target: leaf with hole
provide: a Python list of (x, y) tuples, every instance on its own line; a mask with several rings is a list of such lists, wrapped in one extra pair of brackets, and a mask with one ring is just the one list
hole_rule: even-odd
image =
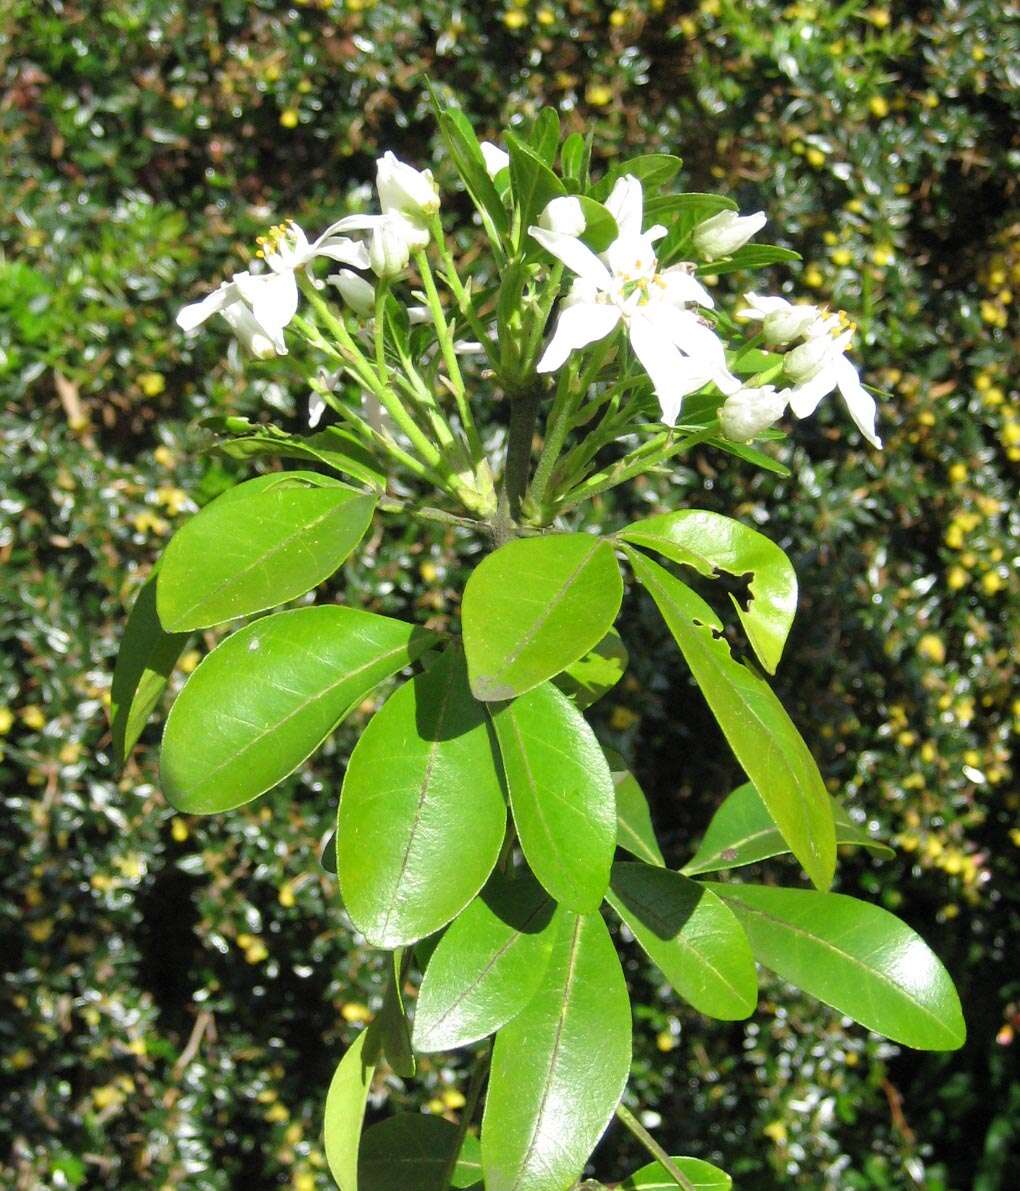
[(404, 622), (347, 607), (326, 605), (281, 612), (258, 620), (225, 639), (193, 672), (171, 710), (164, 736), (159, 770), (164, 793), (174, 807), (187, 813), (206, 814), (229, 810), (252, 800), (279, 783), (319, 747), (353, 706), (361, 702), (380, 682), (414, 661), (435, 639), (431, 633)]
[(873, 1031), (920, 1050), (955, 1050), (964, 1044), (966, 1029), (956, 989), (940, 960), (909, 926), (882, 908), (845, 895), (766, 886), (707, 883), (726, 902), (744, 926), (757, 960), (776, 974)]
[(486, 1191), (563, 1191), (575, 1181), (612, 1118), (628, 1079), (631, 1056), (631, 1017), (628, 990), (613, 942), (599, 913), (581, 917), (564, 910), (560, 933), (541, 986), (522, 1011), (497, 1034), (481, 1133), (482, 1157)]
[(546, 970), (559, 924), (555, 904), (530, 873), (523, 869), (513, 880), (495, 873), (483, 890), (448, 927), (428, 961), (416, 1004), (413, 1034), (414, 1048), (425, 1053), (456, 1049), (494, 1033), (515, 1016), (532, 997)]
[(757, 979), (754, 961), (748, 941), (736, 917), (720, 899), (702, 885), (664, 867), (632, 862), (619, 862), (613, 865), (612, 886), (606, 899), (678, 994), (706, 1015), (725, 1020), (739, 1020), (751, 1015), (757, 1003)]
[(462, 613), (464, 641), (472, 690), (478, 700), (501, 701), (523, 694), (563, 671), (595, 647), (612, 627), (622, 601), (622, 580), (611, 544), (604, 540), (581, 532), (515, 539), (486, 557), (472, 573), (465, 587)]
[(616, 843), (616, 818), (614, 786), (602, 749), (582, 714), (553, 683), (546, 683), (508, 703), (492, 708), (492, 720), (498, 739), (514, 821), (525, 858), (539, 880), (557, 902), (584, 914), (598, 909), (606, 890)]
[(714, 634), (723, 627), (711, 609), (696, 593), (648, 558), (628, 548), (636, 576), (653, 597), (738, 761), (754, 784), (791, 849), (815, 885), (824, 889), (831, 883), (835, 865), (835, 832), (830, 799), (811, 753), (774, 692), (758, 675), (734, 659), (726, 642)]
[(391, 949), (409, 944), (439, 929), (461, 912), (483, 886), (497, 860), (505, 833), (506, 809), (500, 775), (485, 711), (471, 696), (461, 651), (451, 647), (425, 671), (399, 688), (370, 721), (352, 753), (342, 787), (337, 828), (340, 891), (349, 916), (373, 946)]

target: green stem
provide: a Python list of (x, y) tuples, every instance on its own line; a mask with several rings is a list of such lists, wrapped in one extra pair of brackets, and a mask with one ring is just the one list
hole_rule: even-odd
[(516, 521), (520, 514), (520, 506), (527, 484), (534, 432), (539, 403), (539, 393), (530, 392), (511, 398), (511, 410), (503, 480), (494, 527), (494, 534), (500, 546), (513, 535)]
[(386, 497), (379, 501), (378, 508), (385, 513), (398, 513), (411, 516), (421, 520), (442, 524), (461, 527), (479, 531), (489, 528), (489, 522), (460, 516), (429, 506), (415, 506), (410, 503), (391, 497)]
[(435, 215), (431, 223), (431, 231), (438, 248), (444, 271), (446, 281), (455, 297), (460, 312), (467, 322), (476, 338), (482, 345), (491, 367), (498, 371), (499, 361), (496, 349), (476, 313), (471, 299), (458, 274), (439, 216)]
[(432, 272), (425, 251), (420, 249), (416, 254), (416, 261), (423, 283), (433, 323), (447, 369), (460, 420), (468, 442), (472, 463), (477, 463), (484, 453), (466, 394), (466, 390), (450, 329), (444, 314)]
[(683, 1191), (696, 1191), (695, 1185), (677, 1167), (670, 1156), (666, 1152), (630, 1111), (621, 1103), (616, 1110), (616, 1116), (630, 1131), (648, 1152), (661, 1164), (663, 1168)]
[(458, 1122), (456, 1140), (441, 1182), (442, 1191), (449, 1191), (452, 1179), (460, 1153), (472, 1119), (477, 1109), (487, 1076), (491, 1058), (491, 1042), (487, 1047), (476, 1055), (470, 1077), (466, 1100)]

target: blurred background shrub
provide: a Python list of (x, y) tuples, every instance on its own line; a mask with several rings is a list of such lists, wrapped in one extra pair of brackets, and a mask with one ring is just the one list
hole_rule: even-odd
[[(551, 103), (570, 127), (593, 128), (597, 160), (663, 148), (683, 155), (685, 189), (720, 189), (770, 216), (769, 238), (802, 251), (795, 286), (853, 314), (865, 373), (885, 388), (882, 455), (864, 448), (835, 404), (777, 448), (790, 479), (705, 454), (592, 510), (592, 524), (689, 502), (738, 513), (774, 536), (794, 557), (804, 593), (794, 639), (776, 684), (841, 795), (899, 848), (896, 862), (845, 857), (840, 887), (884, 902), (925, 933), (956, 977), (969, 1012), (970, 1042), (959, 1054), (915, 1056), (865, 1033), (773, 981), (749, 1023), (708, 1023), (681, 1004), (634, 954), (630, 974), (642, 992), (631, 1097), (670, 1148), (721, 1162), (744, 1188), (1005, 1188), (1017, 1185), (1020, 1094), (1015, 1078), (1020, 986), (1014, 954), (1020, 889), (1015, 746), (1020, 719), (1016, 492), (1020, 444), (1016, 367), (1020, 292), (1020, 25), (998, 0), (826, 3), (516, 0), (490, 5), (343, 0), (8, 0), (0, 17), (0, 434), (0, 790), (0, 937), (4, 955), (0, 1182), (14, 1188), (328, 1188), (318, 1131), (323, 1093), (336, 1057), (378, 1006), (382, 961), (349, 933), (318, 855), (331, 824), (343, 763), (366, 706), (319, 760), (259, 803), (219, 820), (175, 817), (157, 792), (153, 728), (122, 777), (112, 772), (104, 708), (124, 613), (160, 546), (186, 515), (244, 474), (240, 464), (204, 454), (196, 416), (234, 411), (300, 429), (306, 398), (294, 363), (245, 364), (223, 333), (186, 343), (172, 322), (178, 306), (250, 259), (256, 233), (285, 215), (313, 227), (363, 203), (382, 149), (445, 171), (422, 90), (425, 73), (490, 136)], [(593, 716), (605, 739), (625, 751), (650, 794), (673, 863), (689, 855), (715, 804), (740, 779), (696, 694), (645, 605), (630, 607), (631, 675)], [(458, 537), (410, 528), (375, 539), (369, 561), (347, 580), (347, 598), (423, 621), (450, 617), (470, 559)], [(412, 1087), (390, 1077), (372, 1103), (456, 1115), (461, 1071), (436, 1058)], [(608, 1179), (636, 1161), (629, 1139), (613, 1132), (599, 1151)], [(183, 658), (188, 671), (214, 639), (206, 637)]]

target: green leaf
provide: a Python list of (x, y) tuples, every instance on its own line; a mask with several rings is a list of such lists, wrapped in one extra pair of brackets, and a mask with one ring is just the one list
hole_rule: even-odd
[(338, 815), (338, 865), (341, 894), (350, 917), (373, 946), (391, 949), (419, 940), (454, 919), (480, 890), (497, 860), (505, 833), (506, 808), (484, 709), (471, 697), (462, 655), (452, 647), (427, 670), (399, 688), (370, 721), (352, 753), (343, 784)]
[[(732, 1179), (728, 1174), (712, 1164), (696, 1158), (671, 1156), (671, 1161), (689, 1181), (696, 1191), (732, 1191)], [(659, 1162), (653, 1162), (635, 1172), (620, 1184), (619, 1191), (676, 1191), (677, 1184)]]
[(632, 862), (617, 862), (612, 869), (612, 886), (606, 900), (631, 930), (635, 938), (677, 992), (703, 1014), (725, 1020), (744, 1019), (752, 1013), (757, 1003), (757, 979), (754, 961), (748, 941), (737, 919), (721, 900), (703, 886), (664, 867)]
[(666, 866), (654, 831), (647, 799), (637, 780), (618, 754), (608, 749), (603, 749), (610, 764), (615, 791), (617, 815), (617, 845), (648, 864)]
[(585, 228), (581, 238), (595, 253), (602, 252), (619, 237), (619, 230), (615, 219), (606, 207), (587, 196), (577, 195), (577, 199), (581, 207), (585, 220)]
[(636, 575), (654, 599), (738, 761), (752, 781), (793, 852), (817, 888), (828, 888), (835, 868), (835, 833), (830, 800), (812, 755), (774, 692), (759, 676), (733, 658), (725, 641), (714, 634), (723, 627), (705, 601), (663, 568), (632, 549), (628, 550)]
[(527, 234), (528, 227), (535, 224), (547, 204), (554, 199), (566, 195), (566, 190), (562, 182), (535, 151), (512, 133), (506, 132), (506, 141), (510, 159), (510, 172), (514, 202), (519, 212), (519, 226), (522, 245), (529, 248), (533, 245), (537, 251), (539, 247)]
[(463, 595), (463, 631), (472, 691), (479, 700), (500, 701), (513, 698), (552, 678), (592, 649), (612, 627), (622, 600), (622, 581), (611, 544), (589, 534), (574, 533), (515, 539), (486, 557), (469, 578)]
[[(743, 866), (788, 853), (789, 848), (752, 783), (745, 783), (727, 797), (716, 812), (695, 855), (681, 870), (688, 876)], [(854, 824), (845, 809), (836, 800), (832, 800), (837, 845), (851, 845), (865, 847), (882, 856), (894, 857), (893, 850), (870, 836), (867, 831)]]
[(172, 539), (164, 555), (157, 586), (157, 607), (161, 624), (170, 632), (202, 628), (271, 608), (304, 594), (334, 573), (359, 542), (370, 523), (375, 506), (374, 498), (337, 484), (321, 488), (287, 487), (263, 491), (244, 499), (214, 502), (184, 525)]
[(957, 992), (939, 959), (910, 927), (884, 909), (845, 895), (774, 887), (708, 883), (724, 899), (744, 925), (757, 960), (781, 977), (861, 1024), (904, 1045), (923, 1050), (952, 1050), (964, 1045), (966, 1029)]
[(581, 914), (597, 910), (607, 889), (616, 842), (616, 814), (613, 782), (602, 750), (588, 723), (568, 698), (549, 682), (492, 711), (492, 721), (498, 738), (514, 821), (524, 855), (539, 881), (557, 901)]
[(675, 155), (653, 153), (641, 155), (614, 164), (600, 182), (593, 188), (592, 196), (601, 202), (608, 196), (617, 180), (627, 174), (636, 177), (642, 184), (646, 199), (650, 199), (655, 191), (660, 190), (672, 180), (682, 166), (682, 160)]
[(516, 1015), (534, 994), (547, 968), (559, 922), (554, 903), (530, 873), (523, 869), (513, 880), (495, 874), (477, 898), (453, 921), (435, 948), (422, 981), (416, 1006), (413, 1034), (414, 1049), (426, 1053), (455, 1049), (476, 1041), (498, 1030)]
[(715, 447), (780, 477), (787, 478), (792, 474), (789, 468), (765, 453), (746, 444), (739, 444), (719, 436), (712, 439)]
[(582, 188), (587, 182), (590, 153), (590, 144), (583, 134), (574, 131), (564, 141), (560, 151), (560, 163), (561, 171), (565, 179)]
[(734, 606), (756, 655), (769, 674), (776, 671), (796, 611), (797, 601), (797, 581), (794, 569), (784, 551), (766, 536), (734, 519), (706, 510), (687, 509), (641, 520), (626, 527), (619, 535), (625, 540), (649, 548), (679, 564), (692, 567), (710, 578), (720, 571), (739, 576), (750, 573), (749, 602), (746, 611), (731, 594)]
[(201, 662), (182, 690), (168, 717), (161, 755), (161, 783), (167, 799), (179, 810), (198, 815), (226, 811), (250, 801), (284, 779), (322, 744), (351, 707), (361, 702), (380, 682), (409, 664), (435, 641), (433, 634), (401, 621), (343, 606), (325, 605), (282, 612), (257, 620), (226, 639)]
[(139, 591), (125, 625), (113, 675), (110, 712), (112, 741), (115, 761), (120, 766), (132, 750), (165, 688), (189, 635), (164, 632), (156, 612), (156, 585), (158, 572), (154, 571)]
[(697, 275), (717, 276), (736, 271), (758, 269), (780, 262), (801, 261), (801, 255), (791, 250), (777, 246), (762, 244), (747, 244), (728, 257), (700, 265), (695, 270)]
[(216, 415), (201, 419), (200, 425), (216, 433), (230, 436), (215, 443), (208, 449), (219, 455), (237, 459), (248, 459), (262, 456), (308, 460), (322, 463), (343, 474), (380, 492), (386, 487), (386, 476), (376, 459), (356, 435), (344, 427), (328, 426), (314, 434), (306, 436), (291, 435), (270, 424), (255, 423), (243, 417)]
[(583, 711), (599, 700), (621, 680), (629, 662), (629, 654), (617, 630), (613, 627), (599, 643), (591, 650), (559, 674), (553, 680), (556, 686), (571, 698), (577, 709)]
[(613, 1116), (629, 1075), (631, 1052), (631, 1020), (628, 990), (613, 943), (600, 915), (577, 916), (566, 910), (553, 955), (538, 991), (518, 1016), (497, 1033), (481, 1133), (482, 1155), (486, 1191), (563, 1191), (579, 1177), (587, 1160)]
[(459, 1157), (455, 1155), (459, 1134), (458, 1127), (442, 1117), (417, 1113), (402, 1113), (371, 1126), (362, 1137), (359, 1164), (360, 1191), (446, 1191), (448, 1172), (452, 1163), (455, 1169), (448, 1185), (459, 1189), (481, 1185), (480, 1147), (478, 1141), (469, 1134), (465, 1136)]
[(324, 1145), (329, 1170), (341, 1191), (358, 1191), (358, 1158), (361, 1129), (367, 1099), (375, 1070), (377, 1043), (374, 1029), (370, 1026), (360, 1034), (344, 1054), (332, 1078), (326, 1100), (324, 1118)]
[(499, 194), (487, 172), (483, 155), (473, 128), (463, 113), (454, 108), (442, 108), (433, 93), (432, 99), (440, 130), (452, 160), (471, 198), (486, 224), (491, 239), (497, 244), (508, 233), (509, 223), (507, 213)]
[(393, 1071), (402, 1078), (413, 1078), (416, 1070), (416, 1062), (411, 1043), (410, 1032), (403, 1002), (402, 981), (403, 951), (399, 949), (391, 954), (391, 972), (387, 980), (382, 1007), (376, 1020), (382, 1052)]
[(672, 194), (650, 199), (646, 205), (645, 219), (648, 223), (665, 223), (669, 228), (667, 236), (658, 244), (657, 251), (660, 267), (664, 267), (689, 254), (692, 234), (700, 223), (723, 210), (738, 211), (737, 204), (724, 196), (689, 192), (681, 194)]
[(528, 140), (529, 146), (547, 166), (552, 167), (555, 161), (560, 142), (560, 119), (557, 109), (547, 105), (539, 113), (531, 130)]

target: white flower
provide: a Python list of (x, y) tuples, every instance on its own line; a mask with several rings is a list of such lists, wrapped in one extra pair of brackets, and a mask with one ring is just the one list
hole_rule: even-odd
[(327, 408), (326, 402), (320, 393), (316, 390), (312, 390), (308, 399), (307, 419), (309, 428), (314, 429), (318, 426)]
[(368, 252), (371, 269), (381, 278), (391, 278), (400, 274), (408, 265), (411, 249), (416, 246), (409, 221), (399, 214), (377, 217), (371, 228), (372, 233)]
[(486, 170), (490, 178), (494, 179), (502, 169), (509, 167), (510, 159), (507, 152), (491, 142), (485, 140), (479, 144), (484, 161)]
[(740, 316), (762, 321), (762, 329), (766, 343), (775, 346), (784, 346), (805, 335), (821, 316), (821, 312), (813, 305), (795, 305), (780, 297), (760, 296), (750, 293), (745, 295), (746, 308), (738, 312)]
[(712, 380), (725, 394), (738, 390), (741, 383), (727, 371), (723, 344), (688, 306), (695, 304), (710, 307), (713, 299), (694, 277), (690, 265), (680, 264), (659, 272), (653, 245), (666, 231), (658, 226), (642, 232), (643, 198), (640, 180), (628, 174), (618, 180), (605, 204), (616, 220), (620, 236), (598, 257), (575, 236), (540, 227), (529, 227), (530, 234), (578, 276), (561, 308), (555, 332), (537, 368), (541, 373), (558, 369), (572, 352), (607, 336), (622, 322), (627, 330), (633, 350), (651, 378), (666, 423), (674, 426), (684, 397)]
[(539, 217), (539, 226), (544, 229), (575, 237), (580, 236), (585, 230), (587, 223), (579, 200), (573, 196), (565, 196), (554, 199), (547, 204)]
[(363, 244), (338, 234), (339, 223), (334, 223), (313, 242), (309, 242), (304, 232), (292, 219), (272, 228), (266, 235), (258, 238), (259, 251), (270, 270), (276, 273), (293, 273), (300, 268), (309, 266), (316, 257), (323, 257), (360, 268), (368, 266), (367, 252)]
[(347, 304), (360, 316), (367, 317), (373, 315), (375, 302), (375, 289), (369, 282), (352, 270), (342, 269), (336, 274), (329, 276), (327, 280), (336, 287)]
[(741, 216), (732, 210), (724, 210), (698, 224), (693, 234), (693, 245), (708, 262), (731, 254), (748, 242), (768, 221), (764, 211), (747, 216)]
[(390, 150), (377, 163), (377, 189), (383, 213), (397, 211), (415, 220), (427, 219), (438, 212), (440, 205), (440, 197), (438, 188), (430, 170), (420, 171), (401, 161)]
[(730, 395), (719, 409), (719, 418), (725, 436), (735, 442), (749, 442), (779, 419), (787, 406), (787, 393), (778, 391), (771, 384), (759, 387), (745, 387)]
[(284, 355), (287, 351), (283, 336), (283, 330), (296, 312), (298, 293), (291, 274), (270, 273), (256, 276), (246, 270), (236, 274), (201, 301), (185, 306), (177, 316), (177, 323), (185, 332), (193, 330), (218, 313), (227, 321), (243, 345), (258, 358), (267, 358), (275, 354)]

